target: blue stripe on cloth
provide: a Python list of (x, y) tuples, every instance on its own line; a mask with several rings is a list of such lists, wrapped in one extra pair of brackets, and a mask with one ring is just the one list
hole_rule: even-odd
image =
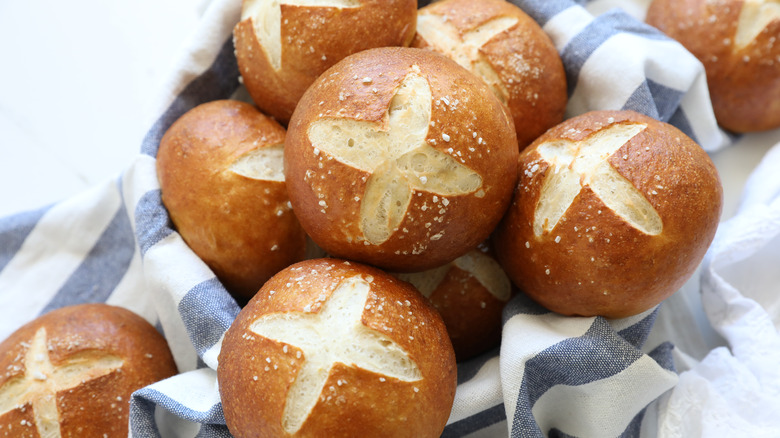
[(240, 308), (218, 280), (214, 278), (200, 283), (187, 292), (177, 307), (192, 342), (199, 356), (216, 344), (238, 315)]
[[(149, 423), (147, 419), (151, 412), (151, 418), (154, 418), (153, 411), (149, 411), (147, 402), (158, 405), (180, 418), (196, 423), (218, 425), (226, 425), (221, 403), (216, 403), (207, 411), (198, 411), (187, 407), (177, 400), (157, 390), (150, 387), (145, 387), (134, 392), (131, 397), (130, 412), (131, 429), (135, 436), (136, 426), (143, 427)], [(147, 436), (142, 433), (136, 436)], [(141, 421), (135, 425), (135, 420)]]
[(672, 353), (675, 347), (671, 342), (664, 342), (657, 346), (653, 350), (647, 354), (662, 367), (668, 371), (676, 373), (676, 369), (673, 358)]
[(553, 428), (546, 437), (551, 438), (578, 438), (578, 437), (570, 435), (560, 431), (560, 430)]
[(655, 28), (637, 20), (623, 11), (615, 9), (607, 12), (597, 17), (590, 23), (563, 48), (561, 56), (566, 72), (568, 90), (570, 96), (576, 87), (582, 67), (592, 54), (596, 50), (608, 39), (620, 33), (629, 33), (641, 36), (648, 39), (667, 40), (669, 38)]
[[(690, 122), (685, 113), (682, 106), (670, 117), (668, 122), (679, 129), (685, 134), (699, 144), (701, 144), (695, 135)], [(728, 144), (735, 144), (743, 135), (721, 129), (721, 132), (728, 138)]]
[(530, 16), (541, 26), (543, 26), (553, 17), (564, 10), (576, 5), (578, 2), (570, 0), (510, 0), (510, 2), (521, 8), (524, 12)]
[(160, 320), (158, 319), (154, 326), (159, 333), (164, 337), (166, 337), (165, 334), (164, 329)]
[(624, 432), (619, 436), (622, 438), (636, 438), (640, 437), (641, 433), (642, 422), (646, 414), (647, 408), (644, 408), (635, 416), (629, 424)]
[[(639, 438), (640, 436), (642, 421), (645, 415), (647, 407), (640, 411), (632, 420), (624, 432), (618, 436), (620, 438)], [(548, 434), (548, 438), (578, 438), (578, 437), (567, 434), (557, 429), (553, 428)]]
[(519, 292), (504, 307), (502, 318), (504, 324), (514, 316), (519, 314), (536, 315), (541, 315), (549, 313), (551, 312), (529, 298), (528, 296), (521, 292)]
[(135, 239), (125, 204), (123, 202), (114, 216), (95, 244), (79, 266), (39, 314), (47, 313), (52, 310), (71, 305), (96, 302), (105, 302), (125, 275), (133, 258), (135, 251)]
[(678, 108), (685, 94), (685, 92), (666, 86), (655, 81), (647, 77), (646, 82), (652, 98), (655, 103), (659, 120), (666, 122), (669, 121)]
[(137, 438), (162, 438), (159, 430), (155, 421), (155, 414), (156, 404), (154, 401), (145, 399), (140, 397), (136, 398), (134, 394), (131, 399), (129, 414), (129, 424), (132, 435)]
[[(130, 430), (134, 438), (163, 438), (157, 425), (155, 419), (156, 417), (155, 412), (157, 404), (154, 400), (144, 398), (144, 392), (147, 395), (153, 395), (151, 390), (142, 389), (136, 392), (131, 399), (129, 418)], [(232, 438), (232, 436), (224, 424), (202, 424), (196, 438)], [(153, 391), (158, 394), (159, 392)]]
[(227, 426), (221, 425), (206, 424), (201, 426), (199, 433), (197, 434), (195, 438), (233, 438), (233, 436), (228, 430)]
[(656, 308), (647, 316), (640, 321), (625, 329), (618, 332), (618, 335), (624, 339), (636, 348), (639, 349), (643, 346), (653, 326), (659, 311), (660, 307), (656, 305)]
[(674, 114), (678, 107), (684, 95), (684, 92), (665, 86), (647, 78), (643, 83), (638, 86), (623, 106), (622, 110), (632, 110), (644, 114), (661, 121), (668, 122)]
[(441, 436), (442, 438), (461, 437), (486, 428), (492, 425), (506, 420), (506, 413), (505, 406), (503, 403), (466, 418), (453, 423), (446, 426)]
[(232, 36), (222, 46), (216, 58), (209, 68), (186, 86), (147, 133), (142, 143), (141, 152), (152, 157), (156, 156), (160, 141), (167, 130), (179, 117), (189, 110), (200, 104), (215, 100), (229, 98), (238, 87), (239, 72), (234, 52)]
[(459, 385), (472, 379), (487, 362), (499, 356), (500, 348), (499, 346), (477, 357), (464, 361), (457, 364), (457, 382)]
[(0, 270), (1, 272), (19, 250), (30, 233), (35, 227), (41, 218), (52, 206), (48, 206), (40, 209), (16, 214), (3, 218), (0, 222)]
[(136, 219), (136, 231), (138, 240), (138, 244), (142, 255), (145, 255), (146, 251), (154, 245), (174, 232), (172, 223), (162, 202), (160, 190), (153, 190), (144, 194), (139, 201), (136, 207), (135, 215)]
[(542, 351), (526, 362), (522, 383), (512, 424), (512, 431), (523, 431), (521, 436), (545, 436), (536, 423), (532, 411), (534, 404), (544, 393), (554, 386), (559, 385), (576, 386), (607, 378), (620, 372), (642, 357), (641, 353), (617, 334), (603, 318), (597, 317), (586, 333), (579, 337), (567, 339)]
[(692, 139), (698, 144), (700, 144), (694, 132), (689, 120), (686, 115), (682, 107), (679, 107), (673, 114), (667, 122), (679, 129), (685, 134)]

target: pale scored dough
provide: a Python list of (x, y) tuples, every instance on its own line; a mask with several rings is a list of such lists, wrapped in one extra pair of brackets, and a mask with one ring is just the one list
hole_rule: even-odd
[(241, 22), (251, 17), (255, 32), (261, 46), (266, 53), (273, 68), (277, 71), (281, 69), (282, 61), (282, 52), (281, 29), (282, 21), (281, 4), (288, 5), (310, 7), (352, 8), (361, 6), (360, 0), (245, 0), (242, 7)]
[(231, 164), (230, 170), (238, 174), (252, 179), (268, 181), (284, 181), (283, 162), (283, 157), (284, 153), (283, 144), (278, 144), (267, 147), (257, 148), (245, 154)]
[(747, 46), (767, 27), (769, 23), (775, 20), (780, 20), (780, 0), (745, 0), (739, 18), (734, 43), (734, 49), (738, 50)]
[(361, 319), (371, 287), (370, 282), (358, 275), (343, 280), (325, 301), (318, 313), (296, 312), (274, 313), (262, 316), (251, 324), (249, 329), (252, 333), (290, 345), (302, 351), (304, 362), (287, 394), (282, 421), (283, 429), (292, 435), (300, 429), (319, 400), (331, 370), (336, 362), (363, 369), (391, 378), (407, 382), (419, 381), (423, 378), (418, 366), (396, 342), (384, 334), (362, 324)]
[(488, 84), (493, 92), (505, 105), (509, 99), (509, 94), (500, 77), (493, 67), (484, 58), (480, 53), (480, 48), (497, 35), (515, 26), (518, 22), (517, 18), (511, 17), (497, 17), (469, 31), (462, 34), (448, 21), (446, 17), (431, 13), (419, 13), (417, 24), (417, 33), (430, 45), (479, 77)]
[(56, 397), (58, 392), (74, 388), (85, 382), (108, 374), (122, 367), (124, 361), (116, 356), (93, 350), (77, 353), (69, 357), (65, 363), (56, 367), (50, 362), (45, 328), (39, 328), (35, 334), (24, 357), (25, 375), (10, 379), (0, 388), (0, 416), (21, 406), (31, 404), (34, 415), (35, 425), (28, 424), (14, 427), (35, 427), (42, 438), (61, 438), (59, 414)]
[(312, 123), (308, 130), (309, 139), (318, 152), (324, 152), (342, 163), (370, 173), (360, 207), (360, 228), (369, 243), (377, 245), (384, 243), (398, 228), (406, 213), (414, 190), (429, 192), (442, 196), (467, 194), (477, 191), (482, 185), (482, 177), (446, 153), (434, 149), (426, 141), (431, 115), (432, 94), (427, 80), (413, 71), (406, 76), (392, 99), (385, 118), (379, 123), (361, 121), (343, 118), (322, 118)]
[(538, 236), (553, 230), (584, 186), (588, 186), (604, 203), (610, 209), (633, 227), (649, 235), (657, 235), (661, 233), (663, 226), (661, 218), (643, 194), (638, 191), (634, 185), (616, 171), (607, 160), (627, 142), (646, 128), (646, 124), (615, 124), (602, 129), (581, 141), (575, 142), (564, 139), (549, 141), (539, 146), (538, 151), (542, 158), (551, 165), (544, 181), (534, 215), (534, 234)]

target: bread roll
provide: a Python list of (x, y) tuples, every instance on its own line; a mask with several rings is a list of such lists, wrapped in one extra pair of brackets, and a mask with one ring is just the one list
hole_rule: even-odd
[(654, 0), (648, 10), (646, 20), (672, 38), (677, 40), (702, 62), (706, 72), (708, 85), (716, 119), (724, 128), (736, 132), (762, 131), (780, 127), (780, 30), (780, 5), (776, 1), (756, 0)]
[(501, 339), (502, 321), (502, 311), (512, 294), (511, 282), (486, 245), (480, 245), (480, 248), (471, 251), (444, 266), (423, 272), (415, 273), (397, 274), (397, 277), (414, 285), (431, 303), (440, 314), (447, 328), (458, 361), (464, 361), (496, 347)]
[(175, 374), (177, 370), (165, 339), (149, 323), (129, 310), (103, 304), (86, 304), (62, 308), (43, 315), (20, 328), (0, 344), (0, 421), (0, 436), (29, 437), (127, 437), (130, 395), (134, 391)]
[(207, 103), (190, 110), (172, 125), (161, 141), (157, 157), (157, 167), (163, 201), (177, 230), (188, 245), (211, 268), (226, 287), (240, 301), (245, 302), (274, 274), (290, 264), (303, 259), (306, 247), (306, 237), (291, 208), (283, 176), (283, 144), (286, 130), (247, 103), (225, 100)]
[(291, 120), (285, 145), (286, 180), (292, 204), (303, 227), (316, 243), (332, 255), (379, 266), (392, 271), (419, 271), (442, 265), (462, 255), (486, 239), (508, 206), (516, 178), (517, 143), (512, 121), (506, 109), (483, 82), (452, 61), (431, 51), (411, 48), (384, 48), (368, 50), (346, 58), (320, 77), (304, 95)]
[(493, 238), (499, 260), (514, 283), (530, 297), (549, 309), (565, 315), (601, 316), (616, 318), (634, 315), (651, 308), (673, 293), (688, 279), (700, 262), (715, 234), (721, 211), (722, 187), (715, 167), (705, 152), (689, 138), (672, 126), (630, 111), (602, 111), (588, 113), (560, 124), (543, 135), (521, 154), (519, 165), (520, 178), (513, 203)]
[(238, 64), (243, 82), (258, 107), (281, 122), (286, 124), (302, 94), (322, 72), (346, 56), (370, 48), (389, 46), (408, 46), (414, 36), (417, 6), (415, 0), (325, 0), (316, 2), (297, 0), (243, 0), (241, 20), (234, 29), (234, 42)]
[(454, 353), (441, 318), (413, 287), (379, 270), (355, 263), (333, 259), (316, 259), (295, 264), (274, 276), (241, 312), (224, 336), (217, 370), (223, 409), (229, 430), (235, 437), (326, 436), (355, 437), (439, 437), (449, 416), (456, 387), (456, 369)]
[(412, 46), (431, 49), (450, 57), (465, 68), (483, 79), (499, 99), (508, 106), (512, 115), (520, 149), (524, 148), (545, 131), (563, 120), (567, 99), (566, 78), (562, 62), (556, 49), (549, 37), (534, 20), (516, 6), (503, 0), (443, 0), (420, 9), (418, 14), (417, 31)]

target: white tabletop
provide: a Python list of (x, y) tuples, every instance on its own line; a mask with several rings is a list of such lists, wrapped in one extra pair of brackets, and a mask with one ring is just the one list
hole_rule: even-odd
[(132, 2), (77, 0), (66, 2), (50, 0), (0, 2), (0, 150), (0, 217), (24, 210), (35, 209), (72, 196), (104, 180), (117, 178), (140, 149), (138, 133), (145, 129), (144, 107), (160, 85), (197, 24), (208, 0), (140, 0)]

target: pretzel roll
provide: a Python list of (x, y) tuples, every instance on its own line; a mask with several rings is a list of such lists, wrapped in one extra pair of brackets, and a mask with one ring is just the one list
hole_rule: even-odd
[(713, 238), (719, 220), (722, 201), (722, 187), (715, 167), (705, 152), (687, 136), (672, 126), (630, 111), (601, 111), (588, 113), (560, 124), (543, 135), (521, 154), (519, 165), (520, 178), (513, 203), (493, 238), (499, 260), (514, 283), (533, 299), (549, 309), (565, 315), (601, 316), (616, 318), (637, 314), (651, 308), (673, 293), (688, 279), (700, 262)]
[(370, 48), (390, 46), (408, 46), (414, 36), (417, 6), (416, 0), (325, 0), (316, 2), (300, 0), (243, 0), (241, 20), (234, 29), (234, 42), (239, 69), (243, 83), (259, 108), (284, 124), (288, 121), (298, 101), (305, 91), (320, 74), (346, 56)]
[(186, 113), (172, 125), (162, 138), (157, 157), (157, 168), (163, 202), (176, 228), (190, 248), (210, 267), (225, 286), (240, 301), (246, 301), (274, 274), (285, 267), (304, 258), (306, 247), (306, 237), (293, 212), (287, 194), (283, 172), (283, 146), (285, 131), (280, 125), (247, 103), (224, 100), (203, 104)]
[(285, 145), (286, 178), (292, 204), (304, 228), (316, 243), (332, 255), (376, 265), (392, 271), (419, 271), (442, 265), (474, 248), (488, 237), (508, 206), (516, 179), (517, 144), (512, 121), (506, 109), (483, 82), (451, 60), (428, 50), (408, 48), (383, 48), (365, 51), (345, 59), (320, 77), (304, 95), (291, 120)]
[(0, 421), (0, 436), (29, 437), (81, 436), (86, 437), (126, 437), (128, 433), (129, 403), (132, 392), (176, 374), (177, 370), (166, 341), (152, 325), (129, 310), (104, 304), (85, 304), (61, 308), (48, 313), (21, 327), (0, 344)]
[(458, 361), (463, 361), (483, 353), (497, 346), (501, 338), (503, 308), (512, 295), (512, 286), (509, 279), (486, 245), (481, 245), (450, 263), (424, 272), (414, 273), (396, 274), (397, 277), (414, 285), (422, 295), (429, 299), (434, 308), (439, 312), (447, 328)]
[(524, 148), (545, 131), (563, 120), (567, 99), (567, 84), (562, 62), (556, 49), (549, 37), (536, 22), (518, 7), (503, 0), (444, 0), (419, 9), (417, 23), (417, 33), (411, 46), (431, 49), (446, 55), (485, 81), (494, 93), (510, 110), (515, 126), (519, 147)]
[(219, 359), (218, 378), (225, 419), (230, 432), (237, 437), (329, 437), (439, 437), (450, 414), (457, 382), (455, 357), (441, 318), (412, 286), (377, 269), (343, 260), (317, 258), (294, 265), (274, 276), (240, 313), (225, 335)]
[(679, 42), (701, 61), (704, 66), (715, 116), (721, 126), (735, 132), (763, 131), (780, 127), (780, 40), (780, 3), (772, 0), (655, 0), (648, 9), (646, 21)]

